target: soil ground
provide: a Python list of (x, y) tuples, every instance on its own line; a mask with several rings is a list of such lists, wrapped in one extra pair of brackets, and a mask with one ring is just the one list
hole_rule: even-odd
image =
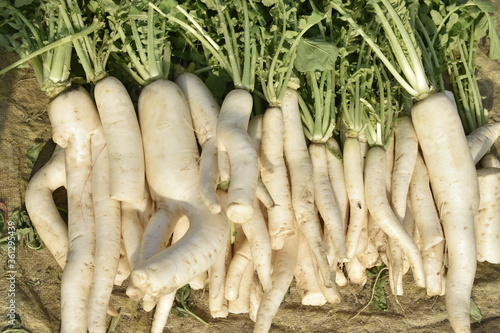
[[(405, 294), (397, 298), (391, 295), (387, 287), (388, 310), (381, 311), (369, 306), (353, 319), (369, 300), (373, 281), (369, 280), (364, 287), (350, 286), (341, 288), (342, 300), (341, 304), (312, 307), (301, 305), (299, 295), (292, 284), (290, 293), (284, 300), (271, 328), (270, 333), (287, 332), (306, 332), (315, 333), (338, 332), (406, 332), (411, 333), (452, 332), (446, 315), (443, 297), (427, 297), (424, 291), (413, 287), (410, 273), (405, 278)], [(15, 210), (22, 209), (24, 192), (32, 170), (27, 160), (27, 152), (35, 142), (47, 142), (52, 134), (46, 110), (48, 100), (40, 90), (31, 70), (26, 68), (13, 70), (0, 78), (0, 200), (6, 206), (9, 215)], [(0, 249), (0, 305), (1, 311), (0, 330), (4, 331), (9, 326), (3, 311), (8, 311), (9, 302), (14, 298), (16, 314), (26, 332), (39, 333), (51, 333), (58, 332), (60, 316), (60, 285), (62, 272), (46, 248), (34, 251), (21, 244), (15, 254), (15, 297), (9, 297), (10, 282), (6, 251)], [(472, 323), (472, 332), (491, 333), (500, 332), (500, 265), (479, 263), (472, 296), (482, 313), (482, 321)], [(165, 332), (252, 332), (253, 322), (245, 315), (230, 315), (224, 319), (214, 319), (210, 317), (207, 304), (207, 291), (192, 291), (191, 299), (194, 303), (194, 312), (208, 322), (206, 326), (191, 318), (184, 318), (171, 314)], [(122, 314), (115, 333), (149, 332), (152, 313), (145, 313), (125, 296), (126, 285), (115, 288), (111, 301)], [(478, 62), (481, 67), (479, 77), (482, 94), (486, 96), (485, 105), (489, 109), (492, 120), (500, 121), (500, 61), (491, 61), (481, 52), (478, 56)], [(0, 54), (0, 68), (4, 67), (16, 58), (12, 55)]]

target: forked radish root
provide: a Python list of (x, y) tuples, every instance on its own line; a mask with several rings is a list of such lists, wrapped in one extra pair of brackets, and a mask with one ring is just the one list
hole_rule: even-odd
[[(190, 228), (178, 242), (140, 262), (132, 273), (127, 293), (135, 300), (139, 300), (146, 296), (154, 300), (165, 294), (171, 293), (186, 284), (195, 277), (209, 269), (226, 244), (228, 226), (221, 214), (212, 214), (203, 201), (199, 192), (199, 171), (197, 163), (199, 156), (187, 103), (181, 90), (175, 83), (165, 80), (156, 80), (144, 88), (139, 98), (139, 115), (146, 161), (146, 174), (153, 199), (157, 207), (157, 213), (163, 210), (165, 214), (157, 218), (157, 223), (149, 223), (146, 229), (144, 241), (146, 241), (146, 235), (155, 233), (155, 225), (176, 223), (171, 220), (176, 213), (186, 215), (189, 220)], [(173, 137), (176, 140), (163, 140), (166, 135)]]

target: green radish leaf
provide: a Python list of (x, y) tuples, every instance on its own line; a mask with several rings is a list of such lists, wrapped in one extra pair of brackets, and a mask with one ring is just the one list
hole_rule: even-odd
[(388, 281), (388, 270), (386, 266), (382, 264), (382, 265), (374, 267), (366, 271), (369, 278), (375, 279), (372, 292), (373, 292), (373, 296), (372, 303), (375, 308), (379, 310), (385, 311), (388, 309), (386, 296), (385, 291), (385, 286)]
[(161, 9), (163, 13), (168, 13), (172, 11), (178, 4), (179, 3), (175, 0), (162, 0), (159, 5), (158, 7)]
[(279, 2), (277, 1), (279, 0), (263, 0), (262, 3), (265, 6), (269, 7), (274, 5)]
[(18, 8), (24, 6), (29, 5), (33, 3), (33, 0), (16, 0), (14, 3), (14, 7)]
[(432, 19), (436, 26), (437, 26), (442, 22), (442, 18), (441, 14), (437, 11), (435, 10), (431, 10), (430, 13), (430, 15)]
[(224, 79), (219, 76), (212, 73), (207, 77), (206, 81), (205, 79), (205, 84), (215, 98), (222, 98), (224, 95), (226, 91), (227, 87), (227, 83)]
[(36, 140), (33, 144), (28, 151), (27, 156), (27, 163), (29, 168), (32, 169), (38, 157), (40, 152), (42, 149), (44, 145), (43, 141)]
[(489, 51), (488, 55), (490, 59), (500, 59), (500, 37), (498, 32), (496, 28), (497, 26), (497, 20), (491, 16), (488, 16), (488, 22), (489, 26), (488, 31), (488, 35), (490, 42)]
[(296, 69), (300, 72), (305, 72), (318, 70), (321, 71), (334, 69), (336, 60), (338, 55), (338, 48), (333, 44), (322, 40), (318, 40), (307, 38), (302, 38), (297, 47), (297, 56), (294, 64)]
[(173, 305), (172, 311), (177, 315), (183, 317), (192, 317), (202, 323), (208, 325), (204, 320), (192, 312), (192, 306), (190, 300), (189, 300), (191, 288), (190, 288), (189, 284), (178, 289), (175, 296), (174, 307)]
[(477, 6), (480, 9), (485, 12), (494, 12), (498, 10), (499, 6), (496, 4), (488, 0), (475, 0), (471, 1), (474, 2)]
[(480, 310), (472, 297), (470, 300), (470, 316), (477, 322), (481, 322), (482, 318), (482, 314)]

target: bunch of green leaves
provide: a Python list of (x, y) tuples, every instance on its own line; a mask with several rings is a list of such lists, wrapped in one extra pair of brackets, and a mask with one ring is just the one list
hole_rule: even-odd
[[(338, 85), (339, 105), (343, 129), (347, 137), (357, 138), (365, 142), (365, 132), (368, 120), (369, 108), (373, 109), (373, 100), (375, 97), (373, 87), (374, 77), (373, 56), (366, 44), (362, 40), (360, 41), (350, 28), (344, 30), (343, 40), (341, 40), (339, 49), (340, 59), (338, 69), (339, 80)], [(349, 46), (359, 42), (358, 48), (354, 49)]]
[[(373, 51), (394, 79), (416, 100), (424, 99), (431, 93), (432, 88), (429, 84), (422, 61), (422, 55), (414, 34), (414, 20), (413, 16), (416, 11), (406, 7), (406, 0), (367, 0), (365, 5), (360, 5), (356, 2), (346, 4), (339, 0), (330, 1), (330, 6), (339, 13), (341, 18), (349, 24), (350, 28), (356, 32)], [(371, 29), (370, 25), (374, 23), (366, 18), (374, 15), (376, 22), (376, 29)], [(383, 44), (376, 39), (382, 34), (385, 40)]]
[[(322, 43), (312, 38), (307, 42), (303, 42), (303, 38), (306, 34), (311, 37), (316, 37), (315, 29), (319, 23), (325, 19), (325, 14), (312, 8), (304, 9), (306, 5), (300, 1), (266, 1), (261, 5), (267, 7), (257, 12), (268, 12), (269, 16), (261, 15), (259, 21), (257, 37), (259, 52), (259, 60), (257, 70), (261, 88), (266, 101), (272, 106), (279, 106), (287, 88), (297, 89), (301, 84), (294, 75), (294, 69), (298, 68), (301, 71), (312, 71), (316, 68), (332, 67), (332, 61), (327, 53), (331, 50), (328, 49), (317, 57), (309, 53), (311, 49), (319, 46), (320, 51), (324, 51), (326, 43)], [(254, 8), (258, 8), (257, 4), (253, 3)], [(322, 63), (326, 60), (326, 64)]]
[(105, 12), (111, 35), (110, 40), (114, 44), (109, 48), (114, 52), (110, 53), (121, 69), (126, 71), (135, 82), (142, 86), (157, 79), (168, 79), (170, 69), (170, 55), (171, 51), (167, 36), (166, 19), (162, 12), (158, 12), (157, 7), (152, 3), (130, 0), (121, 0), (116, 3), (110, 0), (97, 0), (101, 11)]
[[(112, 37), (115, 35), (110, 32), (109, 26), (103, 24), (101, 28), (73, 41), (73, 45), (78, 61), (79, 68), (74, 70), (75, 73), (81, 68), (85, 76), (86, 83), (96, 83), (107, 75), (106, 65), (112, 51)], [(63, 18), (68, 31), (71, 35), (92, 25), (92, 22), (106, 22), (105, 12), (97, 1), (91, 1), (82, 3), (77, 0), (61, 0), (61, 4), (59, 7), (60, 14)]]
[(431, 50), (433, 59), (432, 66), (426, 66), (429, 72), (438, 67), (440, 72), (447, 72), (466, 134), (487, 123), (487, 112), (484, 108), (478, 86), (476, 58), (481, 41), (487, 38), (489, 42), (488, 56), (493, 59), (500, 59), (500, 39), (497, 29), (497, 20), (493, 13), (498, 10), (498, 5), (486, 0), (464, 1), (450, 0), (446, 1), (427, 0), (421, 1), (419, 15), (420, 24), (418, 32), (426, 41), (425, 50)]
[(0, 16), (3, 22), (0, 26), (0, 43), (6, 50), (18, 52), (21, 59), (0, 71), (0, 75), (11, 69), (24, 64), (30, 61), (40, 87), (49, 97), (54, 97), (71, 85), (73, 78), (71, 73), (73, 42), (101, 28), (103, 23), (95, 20), (85, 28), (71, 31), (67, 27), (63, 8), (66, 3), (62, 0), (39, 1), (16, 1), (13, 6), (7, 1), (0, 1)]
[(172, 312), (177, 315), (183, 317), (192, 317), (203, 324), (208, 325), (208, 323), (194, 313), (192, 311), (193, 304), (190, 298), (191, 293), (191, 289), (189, 285), (186, 285), (177, 290), (175, 297), (174, 304), (172, 308)]
[(297, 57), (295, 63), (295, 68), (300, 74), (304, 83), (300, 90), (299, 101), (305, 136), (312, 142), (324, 143), (332, 136), (337, 127), (337, 109), (335, 100), (336, 94), (336, 82), (338, 78), (337, 66), (338, 50), (333, 41), (328, 41), (323, 38), (302, 38), (297, 48)]

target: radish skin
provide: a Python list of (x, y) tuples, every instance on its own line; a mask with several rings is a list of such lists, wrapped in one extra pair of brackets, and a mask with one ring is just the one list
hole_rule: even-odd
[[(199, 172), (197, 162), (199, 156), (191, 122), (188, 105), (182, 92), (176, 84), (167, 80), (157, 80), (145, 87), (139, 98), (139, 118), (142, 131), (146, 165), (146, 174), (152, 197), (159, 209), (171, 212), (167, 214), (184, 214), (189, 219), (190, 227), (184, 237), (174, 244), (139, 263), (132, 273), (127, 293), (136, 300), (146, 296), (154, 300), (161, 296), (175, 291), (206, 270), (212, 265), (226, 242), (228, 225), (220, 213), (215, 215), (210, 212), (204, 203), (199, 192)], [(155, 234), (149, 221), (144, 238), (148, 235)], [(164, 140), (165, 135), (176, 139), (174, 140)]]
[(314, 197), (316, 206), (322, 218), (326, 230), (331, 239), (335, 254), (335, 261), (342, 261), (346, 260), (346, 253), (344, 233), (344, 226), (341, 217), (329, 178), (325, 144), (313, 143), (309, 147), (309, 152), (313, 167), (314, 187)]
[(331, 185), (343, 224), (344, 234), (346, 233), (349, 216), (349, 200), (347, 194), (342, 156), (342, 151), (336, 140), (332, 137), (327, 141), (326, 145), (328, 149), (326, 154), (328, 166), (329, 177)]
[(326, 249), (323, 243), (318, 217), (315, 211), (314, 200), (314, 186), (312, 165), (307, 148), (303, 132), (298, 101), (297, 91), (288, 87), (282, 101), (282, 108), (284, 123), (284, 152), (287, 165), (288, 164), (290, 180), (292, 203), (293, 210), (298, 227), (303, 233), (308, 243), (315, 258), (324, 285), (328, 287), (334, 287), (335, 281), (334, 273), (330, 268), (328, 261)]
[(353, 257), (350, 261), (346, 263), (346, 269), (348, 277), (351, 282), (360, 286), (364, 286), (367, 282), (366, 267), (363, 265), (361, 263), (358, 259), (358, 257)]
[(123, 237), (120, 242), (121, 243), (120, 250), (120, 258), (119, 258), (117, 270), (116, 275), (114, 279), (114, 285), (119, 286), (121, 286), (125, 280), (129, 277), (130, 274), (132, 269), (131, 268), (129, 259), (126, 253)]
[(406, 232), (391, 208), (388, 199), (387, 195), (380, 195), (385, 192), (386, 186), (385, 180), (386, 170), (386, 153), (384, 149), (377, 146), (372, 146), (367, 153), (364, 178), (365, 180), (365, 188), (366, 202), (370, 213), (374, 220), (387, 235), (394, 240), (397, 245), (400, 246), (404, 253), (408, 258), (410, 262), (415, 282), (418, 287), (425, 287), (425, 277), (422, 263), (422, 259), (418, 248), (410, 235)]
[(477, 164), (482, 157), (488, 152), (500, 135), (500, 122), (493, 122), (484, 125), (474, 130), (474, 131), (467, 135), (467, 142), (471, 152), (474, 164)]
[(87, 333), (87, 322), (88, 306), (94, 266), (95, 231), (94, 214), (92, 198), (92, 165), (91, 142), (92, 134), (101, 127), (96, 107), (88, 92), (82, 86), (78, 88), (64, 92), (51, 101), (48, 106), (48, 112), (53, 131), (53, 141), (65, 149), (65, 163), (68, 203), (68, 236), (69, 240), (67, 262), (62, 276), (61, 287), (61, 333)]
[(142, 192), (144, 187), (144, 175), (145, 171), (144, 162), (144, 156), (140, 128), (132, 101), (124, 85), (115, 77), (109, 76), (99, 81), (95, 86), (94, 95), (107, 144), (109, 157), (110, 193), (111, 198), (122, 201), (135, 202), (139, 202), (143, 200)]
[(219, 118), (220, 108), (210, 91), (203, 81), (197, 75), (186, 72), (177, 77), (176, 82), (183, 92), (188, 103), (194, 128), (198, 142), (201, 146), (200, 167), (200, 192), (203, 200), (213, 214), (219, 213), (221, 209), (216, 193), (217, 184), (219, 179), (217, 156), (217, 144), (216, 131), (218, 116)]
[(283, 144), (283, 117), (281, 109), (277, 108), (268, 108), (264, 114), (263, 123), (262, 143), (260, 156), (261, 166), (261, 174), (262, 180), (269, 192), (275, 204), (273, 207), (268, 209), (268, 226), (272, 249), (276, 250), (282, 248), (285, 239), (293, 234), (293, 213), (290, 192), (290, 185), (284, 159)]
[(166, 324), (168, 320), (168, 317), (172, 308), (175, 299), (176, 293), (174, 290), (174, 292), (166, 294), (160, 297), (156, 306), (155, 312), (153, 318), (151, 329), (151, 333), (161, 333), (164, 331)]
[(426, 291), (428, 296), (443, 295), (444, 293), (444, 287), (443, 289), (444, 282), (445, 266), (443, 261), (444, 257), (444, 240), (443, 242), (438, 243), (427, 249), (422, 250), (422, 255), (424, 268), (426, 279)]
[(250, 220), (243, 224), (242, 228), (250, 244), (252, 260), (263, 289), (266, 292), (270, 290), (272, 286), (271, 274), (272, 270), (272, 252), (270, 239), (266, 224), (258, 201), (255, 199), (254, 209), (254, 213)]
[(296, 282), (296, 287), (301, 297), (301, 304), (305, 305), (318, 306), (325, 305), (327, 301), (320, 288), (316, 278), (312, 254), (309, 246), (303, 235), (299, 232), (298, 245), (298, 249), (297, 260), (294, 273)]
[(108, 154), (108, 146), (102, 133), (95, 133), (92, 138), (92, 154), (93, 164), (92, 187), (92, 196), (94, 208), (95, 220), (96, 243), (95, 248), (95, 263), (92, 287), (90, 297), (88, 315), (88, 329), (90, 333), (98, 332), (102, 333), (106, 332), (106, 312), (110, 299), (115, 277), (117, 273), (120, 256), (121, 246), (121, 225), (120, 202), (112, 198), (110, 193), (111, 183)]
[(230, 301), (236, 300), (239, 296), (239, 290), (241, 283), (242, 279), (244, 275), (248, 265), (252, 265), (253, 268), (251, 249), (249, 241), (245, 238), (238, 250), (234, 254), (231, 261), (226, 275), (225, 286), (225, 298)]
[(496, 168), (486, 168), (477, 170), (480, 192), (480, 201), (479, 210), (474, 219), (474, 226), (477, 249), (477, 259), (480, 263), (486, 261), (495, 264), (500, 264), (500, 169)]
[(25, 203), (27, 211), (34, 226), (38, 234), (60, 267), (64, 269), (66, 263), (68, 248), (68, 229), (57, 208), (52, 197), (52, 193), (57, 189), (62, 186), (66, 187), (66, 178), (64, 149), (57, 145), (49, 161), (33, 175), (28, 184), (25, 195)]
[(425, 251), (444, 241), (444, 237), (438, 213), (430, 187), (429, 178), (426, 166), (421, 155), (418, 153), (413, 175), (410, 184), (410, 198), (411, 206), (415, 222), (422, 244), (422, 250)]
[(246, 267), (240, 281), (239, 288), (237, 293), (238, 297), (236, 299), (228, 301), (228, 312), (236, 314), (249, 313), (250, 309), (250, 300), (251, 286), (254, 274), (254, 269), (251, 261)]
[(446, 283), (445, 300), (448, 316), (452, 327), (455, 332), (470, 332), (470, 298), (476, 270), (476, 247), (474, 235), (474, 218), (479, 208), (479, 189), (475, 166), (457, 110), (451, 100), (442, 93), (436, 93), (414, 105), (411, 112), (413, 122), (428, 171), (430, 181), (436, 204), (439, 209), (447, 245), (448, 261), (448, 267)]
[(274, 262), (274, 268), (272, 276), (272, 289), (263, 294), (257, 313), (253, 332), (256, 333), (262, 332), (263, 333), (269, 332), (273, 319), (276, 314), (283, 299), (293, 279), (294, 273), (294, 267), (296, 267), (298, 247), (297, 245), (298, 237), (295, 232), (295, 235), (287, 238), (283, 247), (277, 251)]
[(407, 116), (403, 116), (399, 118), (395, 131), (394, 164), (392, 168), (391, 167), (392, 173), (391, 190), (390, 194), (391, 198), (391, 204), (396, 215), (402, 224), (406, 208), (407, 199), (410, 183), (415, 166), (418, 150), (418, 141), (411, 119)]
[(358, 252), (358, 243), (361, 231), (366, 222), (368, 214), (367, 206), (365, 200), (365, 195), (363, 175), (363, 161), (361, 158), (361, 145), (357, 138), (348, 137), (345, 141), (343, 149), (344, 165), (344, 171), (346, 188), (349, 201), (349, 223), (345, 239), (346, 245), (346, 255), (348, 259), (353, 258)]
[(249, 220), (253, 214), (253, 207), (256, 191), (259, 173), (258, 164), (258, 157), (247, 131), (249, 119), (252, 110), (253, 102), (252, 96), (248, 91), (240, 89), (235, 89), (227, 94), (222, 104), (217, 125), (217, 137), (218, 143), (224, 147), (228, 153), (230, 168), (230, 183), (228, 191), (228, 201), (226, 213), (230, 220), (237, 223), (243, 223)]

